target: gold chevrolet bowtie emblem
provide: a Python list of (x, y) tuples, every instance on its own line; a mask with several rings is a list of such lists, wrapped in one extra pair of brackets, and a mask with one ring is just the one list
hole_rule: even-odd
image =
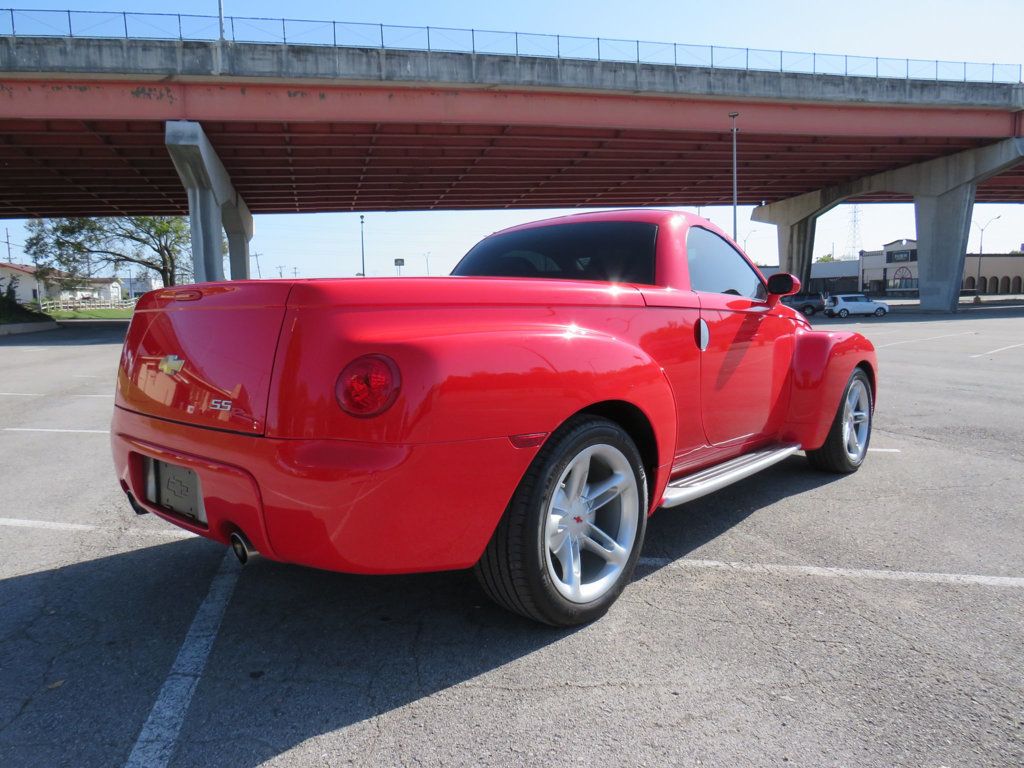
[(169, 355), (162, 358), (158, 365), (158, 369), (162, 372), (168, 375), (173, 375), (179, 372), (182, 368), (185, 361), (176, 355)]

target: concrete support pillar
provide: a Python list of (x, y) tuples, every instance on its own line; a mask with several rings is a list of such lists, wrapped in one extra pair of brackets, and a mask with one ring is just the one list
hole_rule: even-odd
[(777, 229), (779, 248), (780, 269), (798, 277), (802, 285), (809, 286), (814, 244), (817, 214), (803, 218), (793, 224), (780, 224)]
[(918, 253), (919, 294), (922, 310), (953, 312), (957, 309), (977, 184), (967, 183), (939, 195), (922, 195), (914, 198)]
[(222, 220), (228, 243), (230, 271), (232, 279), (249, 279), (250, 254), (249, 245), (253, 232), (253, 219), (245, 202), (241, 197), (236, 195), (232, 205), (226, 205), (222, 207)]
[(231, 279), (249, 279), (249, 245), (253, 232), (253, 220), (245, 201), (235, 190), (227, 173), (199, 123), (188, 121), (168, 121), (165, 130), (165, 143), (180, 178), (188, 193), (194, 274), (197, 282), (223, 280), (223, 244), (225, 232), (227, 236)]
[(222, 254), (222, 223), (221, 210), (211, 190), (197, 186), (189, 186), (187, 190), (189, 206), (194, 280), (197, 282), (224, 281)]
[(1020, 163), (1024, 158), (1024, 138), (1014, 138), (874, 175), (759, 207), (752, 214), (753, 220), (778, 225), (779, 231), (780, 269), (797, 275), (802, 282), (809, 278), (815, 218), (844, 201), (862, 195), (883, 192), (907, 194), (914, 198), (917, 225), (919, 292), (922, 309), (949, 312), (956, 312), (976, 187), (979, 183)]

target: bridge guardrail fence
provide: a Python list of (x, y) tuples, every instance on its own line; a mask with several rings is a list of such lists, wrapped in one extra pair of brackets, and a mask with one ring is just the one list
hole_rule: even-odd
[(220, 17), (189, 14), (96, 11), (11, 9), (0, 9), (0, 36), (161, 40), (285, 44), (452, 53), (491, 54), (691, 67), (898, 79), (914, 79), (959, 82), (1020, 83), (1024, 77), (1021, 64), (981, 63), (847, 55), (586, 37), (459, 28), (401, 26), (352, 22), (230, 16)]

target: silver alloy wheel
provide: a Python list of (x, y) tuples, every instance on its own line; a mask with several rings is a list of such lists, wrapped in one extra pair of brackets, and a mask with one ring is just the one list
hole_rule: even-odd
[(854, 379), (845, 399), (843, 421), (843, 441), (846, 452), (851, 461), (858, 463), (862, 460), (866, 450), (870, 431), (870, 398), (866, 384), (860, 379)]
[(635, 473), (626, 456), (614, 446), (598, 444), (585, 448), (571, 460), (560, 477), (547, 511), (544, 539), (547, 571), (555, 587), (564, 598), (575, 603), (587, 603), (599, 598), (616, 584), (628, 561), (637, 535), (638, 515), (644, 513), (639, 507), (639, 494)]

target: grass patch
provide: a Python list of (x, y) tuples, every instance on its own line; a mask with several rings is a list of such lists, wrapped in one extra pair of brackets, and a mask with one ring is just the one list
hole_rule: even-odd
[(118, 309), (99, 309), (92, 309), (69, 311), (63, 311), (55, 310), (49, 313), (49, 316), (56, 320), (77, 319), (130, 319), (133, 314), (132, 308)]

